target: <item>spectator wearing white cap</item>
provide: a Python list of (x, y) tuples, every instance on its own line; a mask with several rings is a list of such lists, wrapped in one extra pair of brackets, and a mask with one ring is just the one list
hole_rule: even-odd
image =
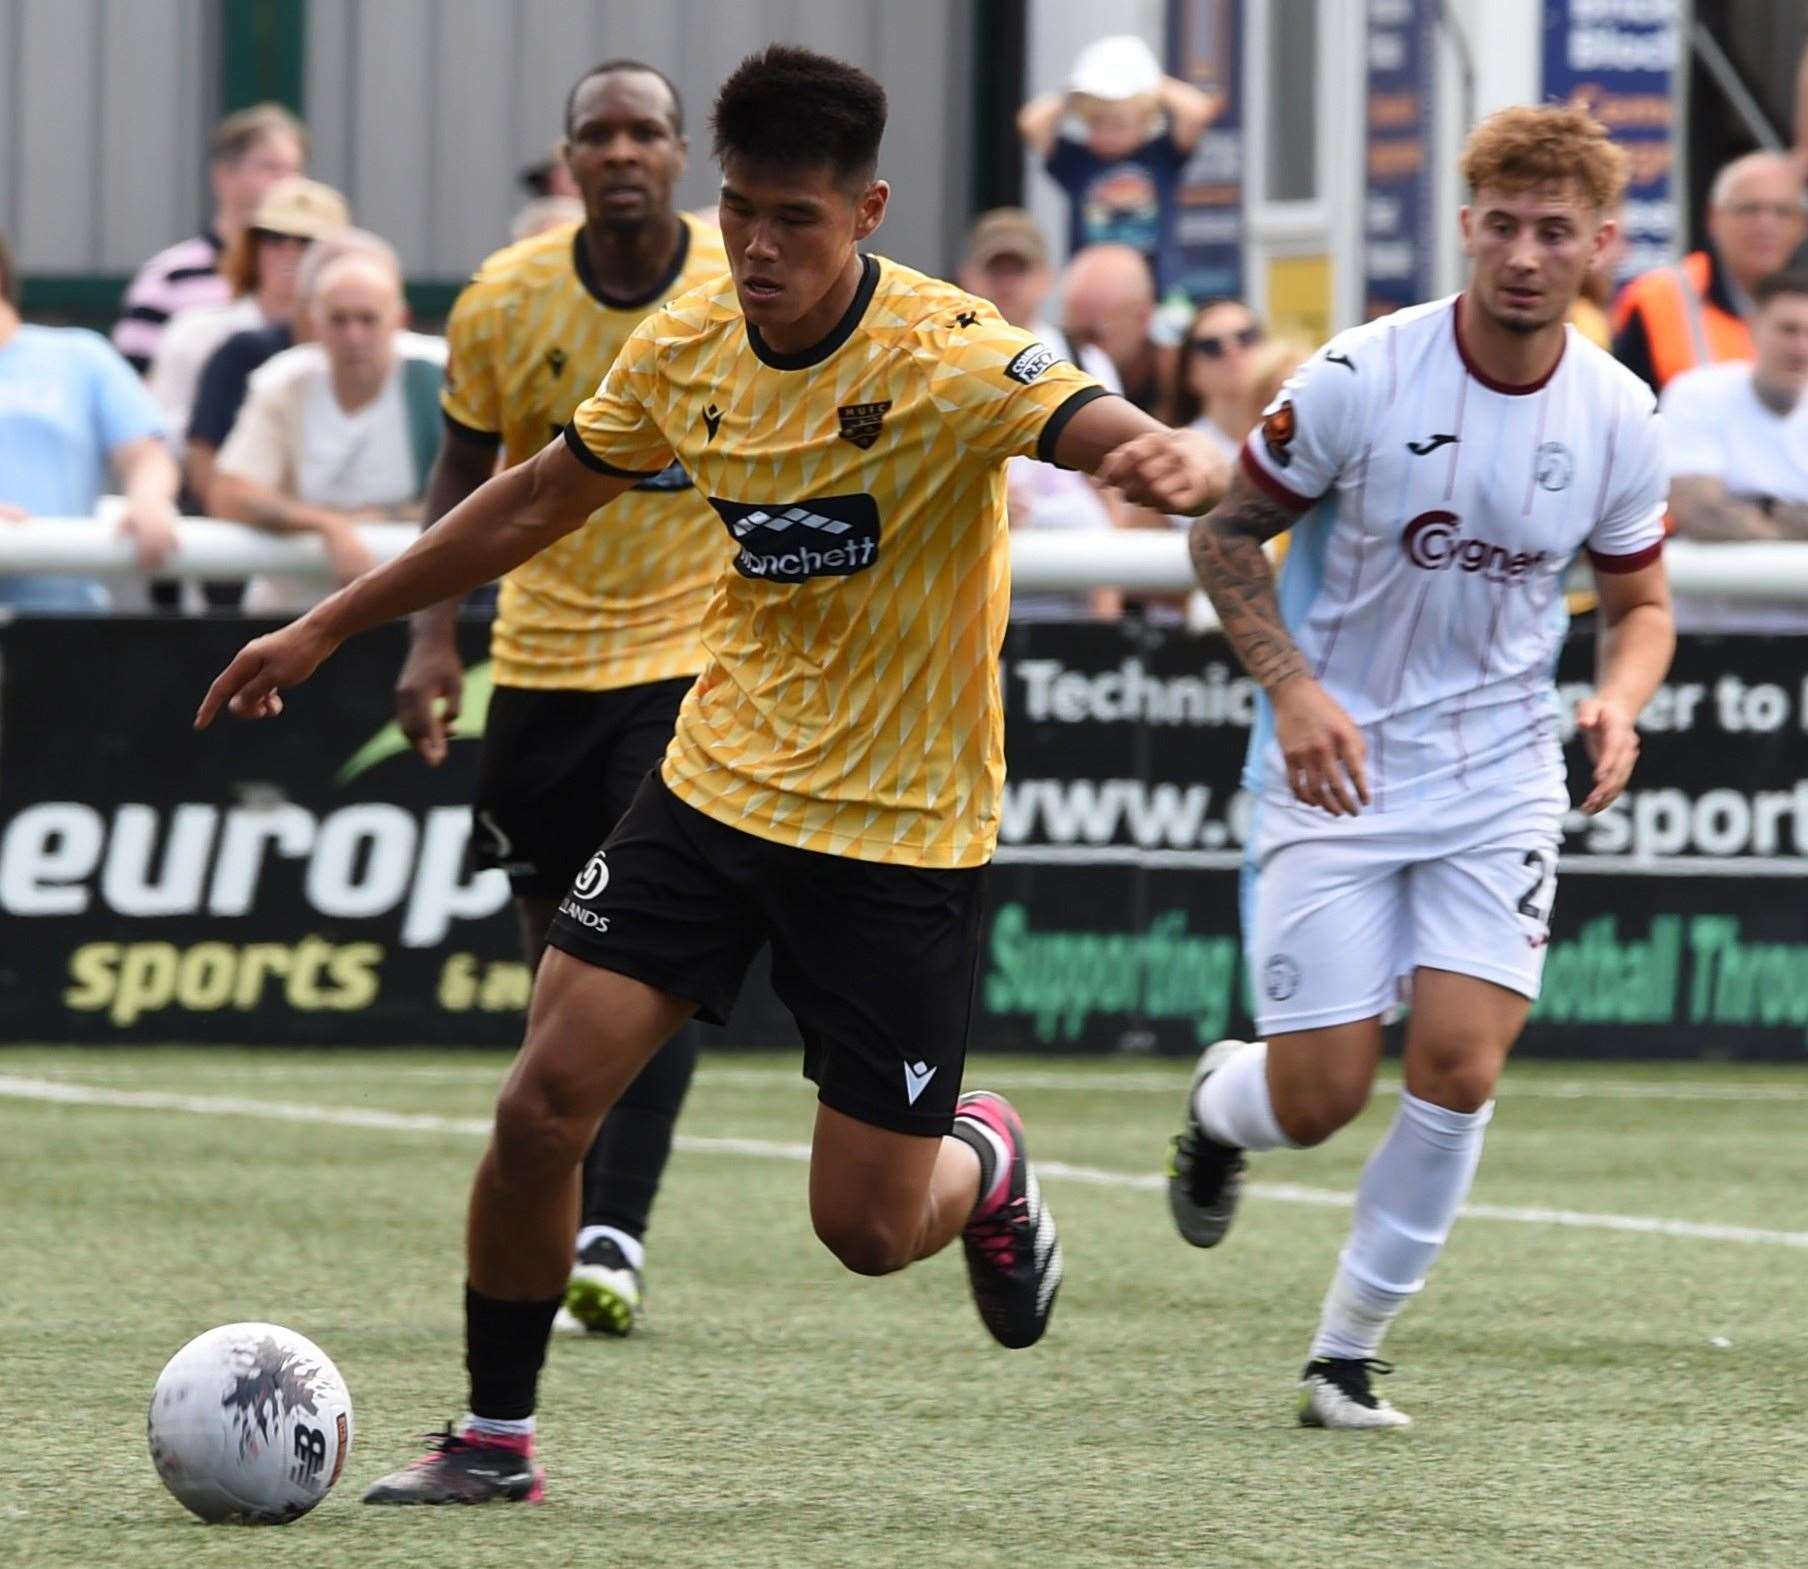
[(1127, 35), (1099, 39), (1079, 54), (1065, 91), (1040, 95), (1019, 110), (1018, 132), (1070, 200), (1069, 254), (1102, 242), (1128, 245), (1145, 256), (1160, 296), (1173, 286), (1179, 272), (1176, 232), (1179, 182), (1185, 163), (1221, 103), (1216, 96), (1163, 73), (1153, 54), (1139, 37)]
[(202, 371), (215, 351), (237, 332), (293, 322), (300, 264), (310, 243), (347, 228), (351, 213), (339, 191), (296, 175), (279, 182), (266, 193), (247, 227), (228, 243), (219, 269), (234, 297), (229, 304), (192, 306), (173, 317), (164, 332), (147, 379), (151, 393), (167, 416), (172, 433), (187, 431)]

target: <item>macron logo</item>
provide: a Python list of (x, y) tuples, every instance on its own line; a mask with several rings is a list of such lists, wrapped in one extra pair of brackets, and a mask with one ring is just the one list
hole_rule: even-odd
[(908, 1103), (913, 1106), (939, 1069), (929, 1066), (926, 1062), (919, 1060), (916, 1064), (904, 1063), (903, 1068), (906, 1085)]

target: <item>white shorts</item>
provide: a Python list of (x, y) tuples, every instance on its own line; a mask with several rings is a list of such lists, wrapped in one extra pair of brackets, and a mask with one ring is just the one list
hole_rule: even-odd
[(1244, 905), (1246, 948), (1259, 1028), (1265, 1037), (1379, 1017), (1410, 996), (1411, 977), (1421, 966), (1476, 976), (1535, 1000), (1548, 947), (1561, 825), (1569, 800), (1561, 777), (1540, 776), (1399, 811), (1338, 818), (1291, 800), (1263, 797), (1255, 823)]

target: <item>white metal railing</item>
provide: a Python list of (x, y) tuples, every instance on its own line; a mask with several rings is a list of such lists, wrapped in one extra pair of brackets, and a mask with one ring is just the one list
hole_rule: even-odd
[[(1136, 594), (1185, 594), (1195, 587), (1183, 531), (1030, 532), (1012, 534), (1012, 580), (1021, 591), (1052, 592), (1114, 587)], [(322, 541), (310, 534), (278, 534), (231, 522), (186, 517), (177, 524), (178, 545), (156, 575), (191, 580), (228, 580), (270, 573), (328, 580), (332, 573)], [(1808, 600), (1808, 543), (1705, 544), (1672, 540), (1665, 553), (1676, 592), (1753, 600)], [(140, 571), (131, 542), (117, 534), (110, 509), (96, 518), (35, 518), (19, 524), (0, 524), (0, 575), (71, 574), (100, 578), (135, 578)], [(413, 523), (360, 524), (363, 540), (381, 560), (399, 554), (419, 532)]]

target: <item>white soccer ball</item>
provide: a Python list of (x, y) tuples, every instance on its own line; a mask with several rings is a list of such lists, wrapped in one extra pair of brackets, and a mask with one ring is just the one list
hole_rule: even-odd
[(314, 1508), (337, 1481), (353, 1438), (352, 1406), (345, 1382), (330, 1359), (310, 1340), (290, 1330), (268, 1323), (244, 1322), (215, 1328), (190, 1341), (167, 1363), (152, 1393), (147, 1424), (151, 1457), (164, 1484), (180, 1502), (206, 1522), (289, 1523)]

